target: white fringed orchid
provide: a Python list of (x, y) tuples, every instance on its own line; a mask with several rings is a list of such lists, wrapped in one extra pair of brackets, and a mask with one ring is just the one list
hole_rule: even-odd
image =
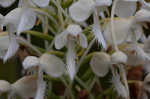
[(136, 12), (135, 16), (135, 20), (137, 23), (142, 22), (150, 22), (150, 11), (146, 9), (140, 9), (140, 10)]
[(136, 11), (137, 7), (137, 1), (140, 1), (138, 0), (119, 0), (116, 5), (115, 14), (119, 17), (129, 17), (134, 15)]
[(71, 80), (73, 80), (74, 77), (76, 72), (76, 60), (75, 62), (76, 56), (75, 47), (76, 43), (75, 45), (76, 41), (78, 43), (79, 41), (79, 45), (84, 48), (88, 47), (86, 46), (88, 45), (86, 36), (82, 33), (81, 34), (82, 30), (80, 26), (75, 24), (72, 24), (68, 26), (66, 30), (59, 34), (55, 37), (55, 45), (56, 49), (60, 49), (64, 47), (66, 44), (67, 49), (68, 49), (66, 57), (67, 69), (68, 72)]
[(3, 58), (4, 62), (5, 62), (15, 54), (19, 47), (19, 45), (16, 40), (14, 36), (13, 36), (16, 31), (17, 35), (20, 35), (20, 33), (25, 31), (28, 30), (32, 29), (36, 22), (36, 19), (37, 15), (35, 11), (31, 8), (30, 7), (34, 4), (31, 4), (31, 2), (38, 6), (43, 7), (48, 5), (49, 4), (49, 0), (42, 0), (44, 1), (40, 0), (30, 0), (28, 1), (20, 1), (20, 7), (18, 8), (16, 8), (11, 11), (3, 18), (1, 19), (3, 19), (2, 24), (8, 27), (7, 28), (9, 34), (10, 42), (10, 47), (9, 45), (8, 50), (6, 54)]
[(93, 14), (93, 18), (94, 22), (93, 28), (92, 30), (95, 36), (95, 37), (102, 46), (106, 49), (107, 47), (106, 43), (103, 37), (99, 22), (99, 14), (98, 10), (100, 7), (100, 10), (103, 10), (104, 7), (109, 6), (111, 5), (112, 1), (113, 0), (80, 0), (76, 2), (71, 5), (69, 9), (70, 15), (72, 18), (74, 20), (78, 22), (82, 22), (89, 18), (90, 15)]
[(24, 61), (23, 60), (23, 65), (24, 69), (27, 69), (32, 67), (39, 66), (39, 67), (41, 70), (42, 71), (46, 72), (49, 76), (54, 77), (60, 77), (64, 72), (65, 65), (61, 59), (53, 55), (46, 53), (44, 54), (39, 58), (34, 56), (30, 56), (26, 57)]
[(104, 77), (109, 71), (109, 69), (111, 65), (110, 62), (111, 64), (111, 59), (109, 55), (106, 53), (102, 52), (98, 52), (94, 54), (90, 62), (90, 65), (92, 70), (96, 75), (100, 77)]
[(18, 95), (23, 99), (25, 99), (34, 98), (34, 97), (36, 93), (37, 85), (36, 80), (37, 82), (37, 76), (25, 76), (23, 77), (17, 81), (15, 83), (11, 84), (9, 82), (2, 80), (0, 80), (0, 94), (5, 93), (3, 92), (7, 92), (9, 93), (9, 97), (10, 97), (16, 94)]
[[(135, 37), (136, 41), (140, 39), (142, 35), (143, 32), (142, 27), (140, 24), (135, 24), (134, 18), (127, 18), (129, 19), (125, 18), (117, 18), (119, 19), (114, 19), (114, 27), (115, 25), (114, 29), (116, 37), (116, 41), (117, 45), (120, 45), (126, 42), (131, 42), (133, 38), (134, 35)], [(113, 45), (113, 43), (111, 33), (111, 25), (109, 21), (108, 23), (105, 27), (104, 32), (104, 38), (106, 39), (107, 43)]]
[(17, 8), (8, 13), (5, 17), (5, 24), (8, 25), (9, 25), (9, 29), (11, 29), (10, 32), (17, 32), (18, 36), (21, 32), (25, 32), (24, 31), (32, 29), (36, 22), (37, 14), (31, 7), (31, 6), (35, 6), (44, 7), (48, 6), (49, 2), (49, 0), (26, 0), (28, 1), (24, 0), (23, 1), (21, 0), (20, 1), (19, 8)]
[(125, 51), (126, 51), (127, 55), (128, 55), (128, 59), (127, 64), (130, 65), (134, 66), (138, 65), (143, 64), (147, 61), (150, 61), (150, 56), (144, 51), (145, 50), (138, 45), (136, 44), (132, 44), (128, 46)]
[(0, 0), (0, 6), (4, 7), (8, 7), (16, 1), (17, 0)]
[(26, 57), (24, 61), (23, 62), (23, 66), (26, 70), (27, 69), (31, 67), (39, 66), (39, 74), (38, 74), (39, 76), (37, 82), (38, 86), (36, 94), (35, 99), (44, 99), (45, 93), (46, 84), (43, 80), (43, 72), (46, 72), (49, 76), (54, 77), (58, 77), (62, 76), (62, 73), (63, 75), (65, 69), (65, 65), (61, 59), (53, 55), (51, 55), (47, 53), (43, 54), (40, 58), (38, 58), (34, 56), (30, 56)]

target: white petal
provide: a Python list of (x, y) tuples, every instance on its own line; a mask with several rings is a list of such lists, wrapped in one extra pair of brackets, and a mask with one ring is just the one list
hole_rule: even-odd
[(64, 32), (61, 33), (56, 36), (54, 41), (56, 49), (60, 49), (64, 47), (66, 45), (67, 41), (67, 37), (68, 33)]
[(90, 62), (90, 65), (92, 70), (96, 75), (100, 77), (104, 77), (109, 71), (110, 63), (111, 60), (109, 55), (103, 52), (99, 52), (101, 53), (95, 53)]
[(136, 11), (136, 6), (137, 6), (136, 2), (129, 2), (121, 0), (119, 0), (117, 3), (115, 11), (115, 14), (120, 17), (129, 17), (134, 15)]
[(150, 7), (150, 3), (149, 3), (144, 0), (140, 0), (140, 1), (142, 4), (143, 5), (148, 8)]
[(134, 44), (135, 45), (128, 45), (127, 51), (125, 52), (130, 52), (126, 54), (128, 54), (128, 60), (127, 64), (135, 66), (141, 64), (145, 63), (145, 62), (150, 60), (150, 56), (146, 53), (144, 51), (141, 47)]
[(0, 29), (2, 30), (1, 26), (2, 28), (4, 21), (4, 17), (1, 13), (0, 16)]
[(24, 60), (22, 64), (23, 64), (24, 69), (27, 69), (34, 66), (38, 66), (39, 64), (39, 59), (37, 57), (33, 56), (27, 56)]
[(142, 9), (138, 11), (135, 15), (135, 20), (138, 22), (142, 22), (147, 21), (145, 22), (150, 22), (150, 11), (145, 9)]
[(12, 91), (15, 91), (16, 94), (22, 97), (20, 98), (22, 99), (28, 99), (35, 96), (37, 88), (37, 78), (39, 77), (32, 75), (30, 76), (25, 76), (16, 81), (16, 82), (12, 84)]
[(0, 49), (3, 50), (7, 50), (9, 46), (10, 43), (8, 35), (3, 35), (5, 36), (0, 36)]
[[(132, 30), (133, 29), (135, 30), (132, 32), (131, 30), (131, 33), (129, 33), (127, 38), (126, 41), (129, 42), (133, 42), (133, 38), (137, 37), (136, 38), (136, 42), (137, 41), (141, 38), (143, 33), (143, 29), (141, 25), (140, 24), (136, 24), (132, 26)], [(134, 35), (133, 33), (134, 32)], [(134, 36), (136, 37), (133, 37)]]
[(144, 51), (147, 51), (145, 52), (150, 53), (150, 36), (145, 40), (144, 41)]
[(17, 0), (0, 0), (0, 5), (3, 7), (8, 7), (16, 1)]
[(50, 0), (32, 0), (37, 6), (41, 7), (45, 7), (49, 5)]
[(96, 5), (99, 6), (110, 6), (112, 4), (112, 0), (96, 0)]
[(24, 11), (22, 8), (16, 8), (10, 12), (5, 16), (4, 25), (8, 25), (9, 23), (9, 27), (7, 28), (11, 28), (11, 31), (9, 32), (16, 32), (17, 31), (17, 27), (20, 21), (20, 19)]
[(9, 92), (11, 88), (11, 84), (7, 81), (4, 80), (0, 80), (0, 92), (5, 93), (5, 92)]
[(68, 49), (66, 57), (67, 70), (69, 74), (70, 79), (73, 80), (76, 72), (76, 60), (75, 62), (76, 58), (75, 46), (74, 42), (70, 41), (69, 41), (68, 45)]
[(82, 33), (80, 33), (79, 40), (80, 40), (80, 44), (83, 48), (87, 48), (88, 44), (88, 42), (86, 36)]
[(107, 49), (106, 41), (105, 40), (103, 36), (99, 22), (98, 15), (96, 11), (94, 14), (94, 22), (92, 30), (96, 39), (98, 40), (98, 43), (102, 44), (103, 48), (106, 49)]
[(49, 76), (54, 77), (59, 77), (64, 73), (65, 65), (61, 59), (53, 55), (47, 54), (43, 54), (40, 58), (40, 65), (41, 67)]
[(150, 73), (150, 61), (145, 61), (147, 62), (144, 62), (143, 68), (145, 72), (146, 73)]
[(118, 52), (113, 53), (111, 57), (112, 62), (117, 64), (120, 63), (126, 63), (128, 58), (126, 54), (121, 51), (116, 51)]
[(25, 9), (24, 12), (21, 17), (17, 30), (17, 31), (18, 36), (21, 32), (32, 29), (36, 22), (36, 13), (31, 9)]
[(17, 42), (15, 37), (12, 37), (10, 41), (10, 44), (6, 54), (3, 59), (4, 63), (5, 62), (13, 56), (14, 56), (19, 48), (19, 46), (18, 42)]
[[(114, 32), (116, 35), (116, 43), (118, 44), (122, 44), (126, 39), (129, 33), (132, 33), (130, 29), (132, 24), (132, 21), (129, 19), (115, 19), (114, 22), (114, 28), (115, 32)], [(112, 38), (111, 33), (112, 35), (111, 31), (110, 22), (106, 25), (104, 32), (104, 36), (108, 43), (112, 45), (113, 45), (112, 40)]]
[(75, 24), (71, 24), (67, 27), (66, 31), (70, 34), (76, 37), (78, 34), (82, 32), (82, 30), (80, 26)]
[(69, 9), (70, 17), (71, 15), (72, 19), (78, 22), (80, 22), (84, 21), (91, 15), (93, 8), (94, 4), (95, 4), (93, 0), (80, 0), (76, 2), (71, 5)]

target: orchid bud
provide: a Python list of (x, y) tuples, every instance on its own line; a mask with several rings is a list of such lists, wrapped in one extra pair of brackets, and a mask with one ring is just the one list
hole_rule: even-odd
[(112, 62), (117, 64), (120, 63), (124, 63), (125, 64), (126, 63), (128, 58), (126, 54), (121, 51), (116, 51), (118, 52), (113, 53), (111, 57)]
[(90, 62), (91, 69), (92, 69), (94, 73), (98, 76), (103, 77), (109, 72), (110, 60), (111, 62), (110, 56), (106, 53), (102, 52), (98, 52), (94, 54)]
[(0, 92), (1, 94), (7, 92), (9, 92), (11, 88), (11, 84), (8, 82), (4, 80), (0, 80)]

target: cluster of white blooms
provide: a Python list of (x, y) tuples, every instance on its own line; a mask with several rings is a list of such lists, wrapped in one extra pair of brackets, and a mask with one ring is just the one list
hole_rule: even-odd
[[(49, 76), (53, 78), (61, 78), (61, 81), (65, 77), (69, 78), (70, 85), (73, 84), (74, 79), (78, 78), (77, 74), (82, 64), (90, 56), (89, 64), (91, 69), (96, 76), (97, 77), (103, 77), (109, 73), (107, 72), (112, 72), (112, 82), (114, 85), (115, 91), (117, 91), (118, 95), (126, 99), (130, 99), (130, 94), (128, 86), (127, 75), (127, 66), (133, 66), (142, 65), (148, 74), (150, 71), (150, 42), (150, 37), (147, 38), (144, 33), (143, 27), (146, 27), (146, 22), (150, 22), (150, 3), (148, 3), (144, 0), (61, 0), (18, 0), (19, 2), (17, 7), (4, 16), (0, 14), (0, 26), (2, 31), (0, 34), (0, 58), (5, 62), (16, 54), (21, 44), (26, 45), (36, 52), (38, 56), (27, 56), (24, 60), (22, 64), (24, 69), (28, 70), (32, 68), (39, 72), (34, 75), (25, 76), (13, 84), (3, 80), (0, 80), (0, 94), (4, 92), (9, 92), (9, 99), (16, 94), (20, 96), (24, 99), (34, 98), (37, 99), (44, 99), (45, 95), (46, 87), (46, 83), (43, 79), (45, 73)], [(45, 48), (44, 53), (41, 51), (31, 43), (31, 38), (30, 33), (38, 37), (44, 38)], [(5, 8), (10, 6), (17, 0), (0, 0), (0, 6)], [(147, 83), (150, 79), (148, 75), (143, 82), (144, 90), (150, 92), (149, 86), (147, 86)], [(101, 50), (90, 53), (93, 44), (101, 46)], [(37, 25), (40, 23), (42, 26), (42, 33), (33, 30), (35, 25)], [(69, 2), (71, 1), (70, 6), (62, 7), (64, 2)], [(27, 34), (27, 39), (23, 38), (21, 34), (26, 32), (30, 34)], [(146, 93), (144, 93), (143, 99), (148, 99)], [(3, 29), (4, 25), (6, 27), (6, 31), (4, 33)], [(59, 57), (59, 54), (63, 54), (63, 57)], [(137, 6), (139, 2), (142, 6)], [(113, 48), (110, 50), (109, 48)]]

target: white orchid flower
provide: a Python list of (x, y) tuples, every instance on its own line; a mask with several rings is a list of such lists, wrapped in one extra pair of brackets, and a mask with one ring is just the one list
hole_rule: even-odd
[(90, 65), (92, 70), (96, 75), (100, 77), (104, 77), (109, 71), (109, 69), (111, 65), (110, 62), (111, 64), (111, 59), (109, 55), (106, 53), (102, 52), (98, 52), (94, 54), (90, 62)]
[(8, 13), (5, 17), (5, 22), (6, 26), (8, 26), (9, 33), (10, 32), (12, 33), (17, 32), (18, 35), (20, 35), (20, 33), (25, 31), (28, 30), (32, 29), (36, 22), (36, 14), (32, 9), (28, 8), (17, 8)]
[(37, 85), (36, 80), (37, 82), (37, 76), (25, 76), (23, 77), (17, 81), (15, 83), (11, 84), (8, 82), (4, 80), (0, 80), (0, 94), (7, 92), (9, 93), (9, 99), (10, 99), (10, 97), (16, 94), (18, 95), (23, 99), (25, 99), (34, 98), (36, 93)]
[(75, 42), (78, 42), (79, 41), (80, 46), (84, 48), (88, 47), (86, 46), (88, 45), (86, 36), (82, 33), (81, 34), (82, 30), (80, 26), (75, 24), (72, 24), (68, 26), (66, 30), (59, 34), (55, 37), (55, 45), (56, 49), (60, 49), (64, 47), (66, 45), (68, 50), (67, 53), (66, 58), (67, 68), (70, 78), (73, 80), (76, 70), (75, 66), (76, 64), (75, 60), (76, 58), (75, 46)]
[(119, 0), (116, 5), (115, 14), (119, 17), (129, 17), (134, 15), (136, 11), (137, 7), (137, 1), (139, 0)]
[(72, 18), (74, 20), (78, 22), (82, 22), (89, 18), (90, 15), (93, 14), (94, 23), (93, 28), (92, 30), (99, 43), (103, 45), (102, 46), (106, 49), (107, 47), (106, 43), (103, 37), (102, 32), (100, 28), (99, 20), (98, 16), (99, 18), (99, 15), (97, 11), (97, 7), (100, 8), (107, 7), (105, 6), (110, 6), (112, 2), (112, 0), (94, 0), (96, 1), (92, 0), (80, 0), (78, 1), (74, 3), (73, 3), (69, 9), (70, 15)]
[[(115, 25), (114, 29), (116, 37), (116, 41), (117, 45), (120, 45), (126, 42), (130, 42), (133, 41), (133, 36), (136, 40), (136, 41), (140, 39), (142, 36), (143, 30), (141, 25), (136, 23), (135, 22), (134, 17), (132, 18), (124, 18), (114, 19), (114, 27)], [(110, 20), (106, 25), (104, 29), (104, 38), (106, 39), (107, 43), (113, 45), (113, 43), (111, 33), (111, 27)]]
[(23, 65), (24, 69), (27, 69), (32, 67), (39, 66), (39, 69), (40, 67), (42, 71), (46, 72), (49, 76), (54, 77), (60, 77), (64, 72), (65, 65), (61, 59), (53, 55), (48, 54), (44, 54), (39, 58), (38, 58), (34, 56), (30, 56), (26, 57), (24, 61), (23, 60)]
[(43, 80), (43, 72), (46, 72), (49, 76), (54, 77), (59, 77), (64, 73), (65, 65), (61, 59), (53, 55), (47, 54), (46, 53), (44, 54), (39, 58), (38, 58), (34, 56), (30, 56), (26, 57), (24, 61), (23, 60), (23, 65), (24, 69), (27, 69), (31, 67), (39, 66), (39, 75), (37, 83), (38, 85), (37, 93), (36, 94), (35, 99), (44, 99), (45, 93), (46, 84)]
[[(22, 7), (16, 8), (8, 13), (4, 18), (2, 16), (3, 21), (2, 22), (3, 25), (7, 26), (8, 31), (10, 38), (10, 42), (11, 42), (7, 52), (3, 59), (5, 63), (5, 61), (6, 61), (15, 54), (19, 47), (19, 45), (13, 36), (16, 31), (17, 35), (20, 35), (20, 33), (33, 28), (36, 22), (37, 15), (35, 11), (31, 8), (30, 9), (31, 0), (30, 2), (28, 1), (23, 1), (21, 2), (25, 5), (20, 6)], [(49, 0), (45, 0), (41, 1), (42, 0), (36, 1), (38, 0), (32, 0), (32, 2), (36, 2), (37, 6), (40, 6), (41, 3), (41, 7), (47, 6), (49, 4)], [(28, 2), (27, 4), (25, 3)], [(1, 19), (1, 15), (0, 17)]]
[(135, 16), (135, 20), (137, 23), (140, 22), (150, 22), (150, 11), (146, 9), (140, 9), (140, 10), (136, 12)]
[(130, 65), (134, 66), (138, 65), (143, 64), (148, 61), (150, 60), (150, 56), (145, 52), (143, 48), (142, 48), (137, 44), (130, 44), (132, 45), (127, 45), (129, 46), (125, 49), (125, 53), (128, 55), (128, 59), (127, 64)]
[(16, 1), (17, 0), (0, 0), (0, 6), (4, 7), (8, 7)]
[(21, 32), (25, 32), (24, 31), (32, 29), (36, 22), (37, 14), (34, 10), (34, 9), (31, 8), (31, 6), (34, 6), (33, 4), (35, 3), (35, 6), (39, 6), (40, 7), (44, 7), (48, 6), (49, 2), (49, 0), (26, 0), (28, 1), (24, 0), (22, 0), (24, 1), (20, 0), (20, 4), (19, 8), (17, 8), (8, 13), (5, 17), (5, 22), (3, 22), (7, 25), (9, 25), (10, 30), (11, 28), (10, 32), (17, 32), (18, 36)]

